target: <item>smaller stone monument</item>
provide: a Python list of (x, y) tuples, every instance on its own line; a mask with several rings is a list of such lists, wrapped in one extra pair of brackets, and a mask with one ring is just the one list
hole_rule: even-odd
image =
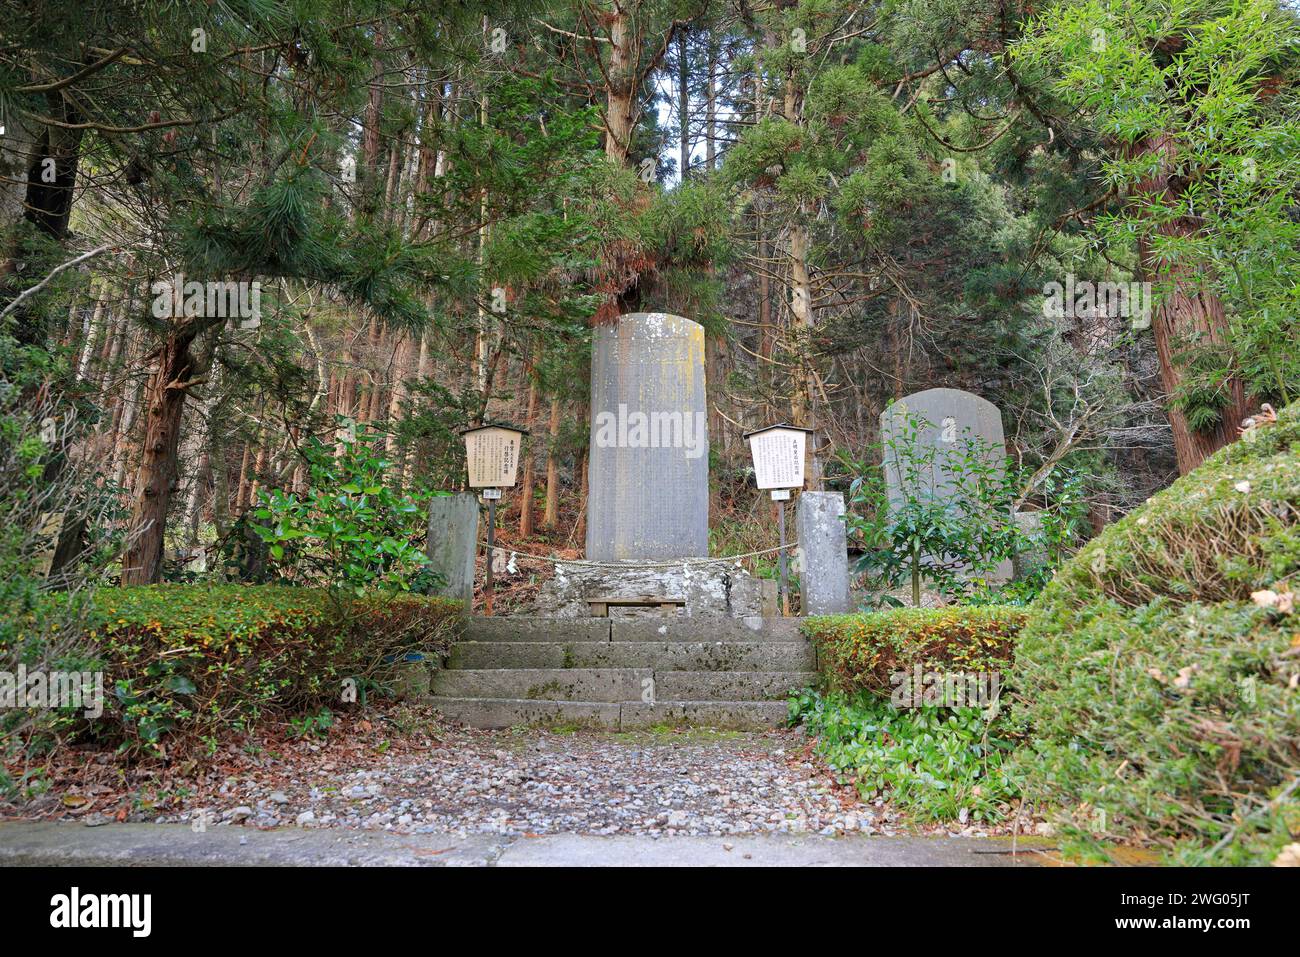
[(1050, 565), (1050, 558), (1044, 538), (1043, 512), (1034, 511), (1014, 511), (1013, 516), (1021, 537), (1030, 544), (1013, 557), (1014, 577), (1018, 579), (1024, 578)]
[[(894, 447), (904, 440), (908, 432), (908, 419), (913, 418), (919, 427), (913, 440), (918, 448), (934, 449), (933, 466), (917, 477), (924, 491), (937, 500), (959, 495), (955, 467), (967, 442), (974, 442), (985, 450), (992, 470), (1000, 475), (1004, 472), (1006, 450), (1002, 416), (996, 405), (981, 397), (962, 390), (947, 388), (934, 388), (910, 395), (890, 405), (881, 415), (881, 437), (884, 448), (882, 465), (884, 470), (888, 497), (892, 505), (902, 501), (905, 476)], [(1006, 560), (993, 573), (993, 578), (1010, 579), (1013, 574), (1012, 561)]]
[(993, 456), (989, 463), (1000, 473), (1004, 467), (1005, 440), (1001, 413), (995, 405), (982, 397), (958, 389), (934, 388), (910, 395), (890, 405), (881, 415), (881, 439), (884, 446), (883, 465), (891, 503), (899, 500), (902, 475), (891, 445), (901, 441), (909, 415), (922, 425), (914, 439), (919, 446), (932, 446), (936, 449), (935, 462), (937, 467), (928, 477), (930, 493), (936, 497), (945, 497), (954, 493), (954, 480), (951, 470), (944, 465), (949, 453), (956, 456), (963, 443), (972, 440), (988, 448)]
[(800, 573), (802, 611), (804, 615), (838, 614), (850, 611), (847, 536), (844, 499), (841, 493), (806, 491), (799, 496), (796, 508), (796, 522), (798, 542), (797, 563)]
[(436, 496), (431, 500), (427, 541), (427, 553), (434, 570), (443, 576), (444, 582), (436, 591), (441, 596), (462, 600), (468, 613), (472, 602), (479, 517), (478, 503), (475, 494), (464, 492), (445, 496)]

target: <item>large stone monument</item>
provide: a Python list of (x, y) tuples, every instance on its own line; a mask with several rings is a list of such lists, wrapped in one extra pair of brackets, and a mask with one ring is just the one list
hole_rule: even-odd
[[(745, 617), (763, 613), (763, 586), (738, 565), (690, 561), (708, 556), (708, 443), (703, 328), (691, 320), (664, 313), (633, 313), (595, 331), (591, 372), (592, 391), (585, 562), (560, 563), (539, 593), (535, 611), (557, 617), (583, 616), (604, 607), (603, 599), (662, 598), (677, 601), (679, 615)], [(609, 615), (664, 614), (667, 604), (637, 608), (611, 602), (605, 610)]]
[(708, 447), (703, 328), (691, 320), (664, 313), (633, 313), (595, 331), (591, 371), (591, 426), (589, 458), (586, 557), (590, 560), (672, 559), (708, 555)]
[[(995, 405), (984, 398), (962, 390), (947, 388), (934, 388), (910, 395), (890, 405), (881, 415), (881, 436), (887, 492), (892, 505), (902, 500), (904, 485), (915, 482), (912, 493), (928, 494), (938, 500), (957, 495), (956, 467), (970, 443), (975, 443), (988, 457), (988, 463), (994, 473), (1002, 474), (1005, 466), (1005, 438), (1001, 413)], [(929, 464), (913, 476), (898, 459), (895, 448), (910, 438), (921, 453), (917, 458)], [(1006, 561), (997, 568), (995, 577), (1012, 578), (1012, 562)], [(909, 418), (917, 425), (916, 435), (911, 437)]]

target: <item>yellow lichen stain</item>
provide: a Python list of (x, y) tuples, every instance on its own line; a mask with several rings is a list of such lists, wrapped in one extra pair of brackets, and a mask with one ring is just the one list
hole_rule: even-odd
[(1149, 848), (1111, 844), (1104, 847), (1103, 852), (1108, 860), (1107, 862), (1093, 862), (1080, 859), (1067, 859), (1057, 847), (1045, 848), (1035, 853), (1041, 866), (1056, 867), (1102, 866), (1133, 867), (1148, 867), (1159, 866), (1162, 862), (1162, 857), (1159, 851)]

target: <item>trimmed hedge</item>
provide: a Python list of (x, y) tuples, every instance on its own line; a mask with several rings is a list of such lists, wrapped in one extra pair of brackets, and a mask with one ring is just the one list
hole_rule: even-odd
[(112, 736), (124, 738), (128, 744), (154, 745), (168, 731), (209, 737), (225, 730), (248, 731), (265, 712), (294, 713), (338, 703), (344, 678), (356, 678), (359, 688), (383, 675), (385, 658), (416, 650), (436, 654), (446, 652), (460, 628), (461, 603), (450, 600), (405, 594), (342, 598), (322, 589), (251, 585), (200, 586), (162, 585), (98, 591), (90, 636), (105, 663), (105, 720)]
[(1031, 746), (1019, 750), (1017, 760), (1026, 774), (1025, 799), (1061, 809), (1066, 836), (1085, 848), (1105, 839), (1127, 839), (1163, 846), (1187, 863), (1267, 863), (1300, 833), (1300, 628), (1293, 595), (1300, 583), (1300, 402), (1282, 411), (1276, 423), (1259, 427), (1107, 529), (1061, 569), (1033, 606), (1018, 647), (1012, 683), (1019, 697), (1014, 713), (1031, 731)]
[(1024, 608), (1005, 606), (972, 606), (934, 609), (906, 608), (856, 614), (810, 617), (802, 624), (803, 633), (816, 643), (821, 669), (833, 689), (846, 692), (863, 691), (888, 696), (893, 688), (890, 675), (920, 666), (927, 672), (1005, 672), (1012, 659), (1016, 637), (1027, 615)]

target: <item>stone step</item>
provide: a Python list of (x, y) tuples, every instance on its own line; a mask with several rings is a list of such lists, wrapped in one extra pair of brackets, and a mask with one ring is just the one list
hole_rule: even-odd
[(800, 620), (796, 618), (765, 618), (761, 617), (733, 618), (716, 617), (712, 618), (679, 616), (671, 618), (642, 618), (614, 619), (611, 628), (611, 641), (734, 642), (799, 642), (805, 640), (799, 630)]
[(521, 616), (517, 617), (471, 617), (467, 619), (464, 640), (482, 642), (608, 642), (610, 638), (610, 618), (573, 618), (569, 619)]
[(815, 672), (802, 671), (661, 671), (653, 674), (656, 699), (675, 701), (784, 701), (791, 692), (800, 690), (816, 683), (818, 676)]
[(788, 671), (659, 671), (638, 669), (507, 669), (443, 670), (434, 673), (431, 688), (433, 694), (450, 698), (496, 698), (598, 702), (640, 702), (648, 690), (658, 699), (696, 701), (749, 701), (782, 700), (792, 691), (815, 683), (816, 673)]
[(786, 701), (685, 701), (658, 701), (654, 704), (636, 702), (621, 704), (620, 729), (627, 730), (664, 726), (682, 727), (695, 726), (734, 730), (763, 730), (785, 726), (789, 711)]
[(627, 618), (557, 618), (520, 616), (516, 617), (472, 617), (467, 620), (464, 640), (486, 642), (733, 641), (753, 642), (766, 641), (802, 641), (798, 618), (657, 617)]
[(427, 702), (449, 718), (477, 728), (505, 728), (521, 726), (584, 727), (614, 730), (695, 725), (738, 730), (761, 730), (783, 726), (787, 716), (787, 704), (776, 701), (663, 701), (652, 704), (628, 702), (581, 702), (490, 698), (432, 697)]
[(729, 642), (496, 642), (461, 641), (452, 647), (447, 666), (452, 669), (610, 669), (647, 668), (659, 671), (774, 671), (805, 672), (816, 670), (814, 647), (807, 641)]
[(447, 697), (436, 696), (426, 699), (427, 703), (439, 710), (445, 717), (476, 728), (495, 729), (524, 726), (543, 727), (559, 725), (619, 730), (622, 704), (615, 702), (581, 702), (503, 698)]
[(653, 681), (654, 673), (651, 669), (575, 669), (510, 669), (442, 670), (434, 673), (431, 688), (434, 694), (451, 698), (493, 698), (595, 702), (639, 701), (646, 687), (655, 687), (642, 683)]

